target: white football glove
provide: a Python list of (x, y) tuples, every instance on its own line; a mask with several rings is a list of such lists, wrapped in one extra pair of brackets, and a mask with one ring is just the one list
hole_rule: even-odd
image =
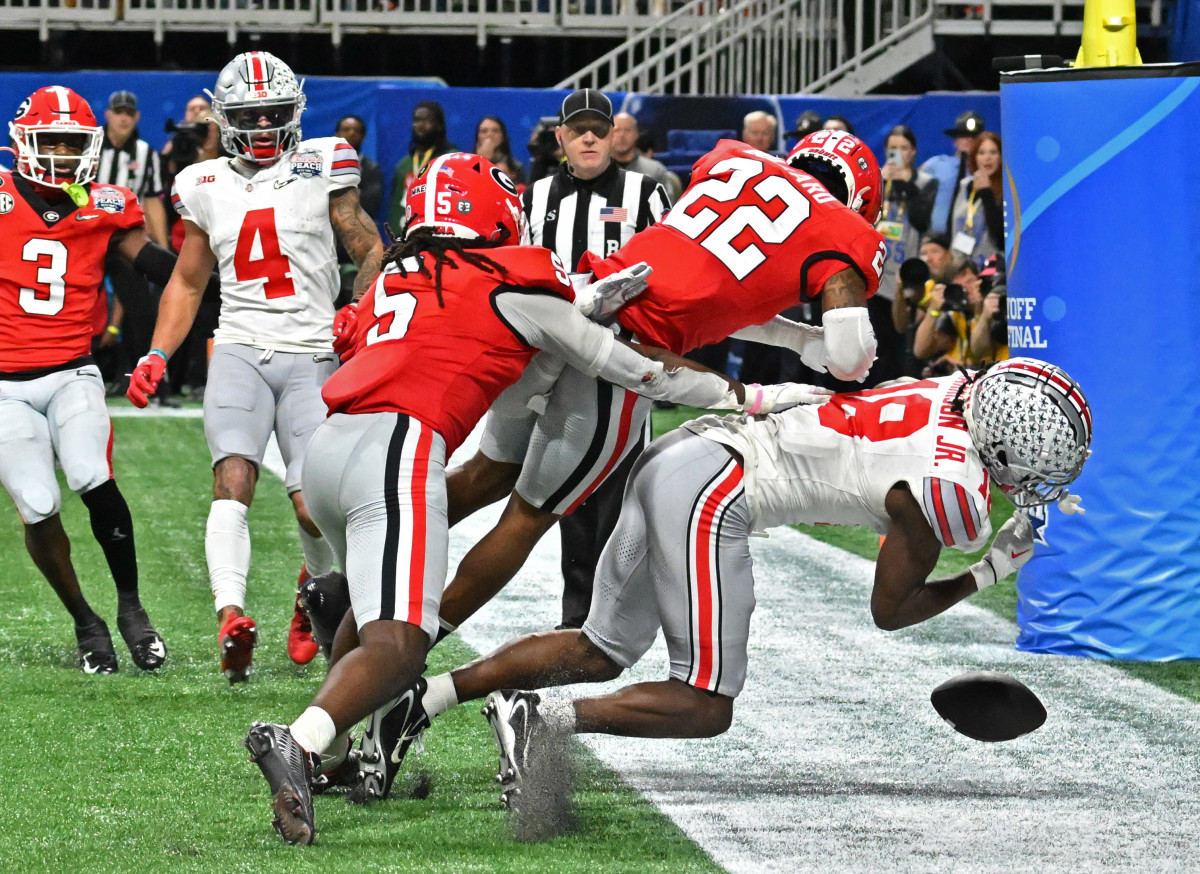
[(732, 390), (728, 390), (719, 402), (709, 407), (709, 409), (734, 410), (752, 415), (764, 414), (788, 409), (798, 405), (817, 405), (825, 403), (834, 392), (823, 388), (797, 383), (782, 383), (766, 385), (750, 384), (745, 385), (745, 402), (739, 402)]
[(805, 365), (816, 372), (823, 373), (827, 372), (826, 361), (826, 351), (823, 328), (800, 323), (796, 323), (795, 343), (789, 344), (792, 349), (799, 354), (802, 361)]
[(643, 261), (577, 289), (575, 305), (583, 315), (595, 321), (603, 322), (611, 317), (630, 300), (643, 292), (647, 286), (647, 280), (653, 269)]
[(1060, 511), (1066, 515), (1081, 514), (1085, 514), (1086, 510), (1081, 505), (1081, 497), (1064, 490), (1064, 491), (1057, 501), (1057, 505)]
[(1034, 533), (1032, 525), (1028, 517), (1020, 513), (1015, 513), (998, 531), (988, 551), (982, 560), (972, 565), (969, 569), (975, 580), (978, 590), (992, 585), (1018, 570), (1032, 557), (1034, 549)]

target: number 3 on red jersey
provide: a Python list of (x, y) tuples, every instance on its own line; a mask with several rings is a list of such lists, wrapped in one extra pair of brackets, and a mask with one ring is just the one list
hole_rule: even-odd
[[(811, 203), (786, 177), (769, 175), (755, 183), (751, 189), (765, 204), (775, 200), (781, 200), (785, 207), (776, 219), (770, 219), (760, 204), (740, 204), (723, 218), (711, 207), (704, 207), (691, 216), (686, 211), (700, 198), (706, 196), (717, 202), (726, 203), (738, 199), (747, 185), (762, 174), (764, 165), (762, 161), (744, 157), (730, 157), (715, 163), (710, 172), (711, 176), (688, 190), (663, 221), (695, 241), (715, 255), (740, 282), (767, 258), (760, 247), (751, 242), (739, 251), (731, 242), (749, 227), (765, 245), (782, 243), (811, 213)], [(714, 177), (727, 172), (731, 173), (727, 181)]]
[[(234, 255), (235, 273), (239, 283), (265, 279), (264, 290), (266, 299), (273, 299), (295, 295), (290, 260), (282, 253), (276, 227), (274, 207), (251, 210), (247, 212), (240, 231)], [(259, 243), (257, 257), (255, 257), (255, 240)]]

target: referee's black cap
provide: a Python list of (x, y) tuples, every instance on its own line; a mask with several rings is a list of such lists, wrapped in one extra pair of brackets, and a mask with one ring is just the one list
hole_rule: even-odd
[(564, 99), (560, 109), (559, 124), (566, 124), (571, 120), (584, 113), (590, 113), (601, 118), (609, 124), (613, 124), (612, 104), (608, 97), (598, 90), (592, 89), (580, 89), (573, 92)]

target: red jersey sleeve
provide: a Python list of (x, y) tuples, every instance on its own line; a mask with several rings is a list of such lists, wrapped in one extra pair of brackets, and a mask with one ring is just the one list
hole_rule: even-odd
[(90, 189), (90, 203), (81, 210), (88, 212), (96, 212), (107, 216), (107, 224), (115, 230), (124, 230), (143, 226), (145, 222), (144, 211), (136, 196), (130, 189), (120, 186), (106, 185), (93, 185)]
[(886, 248), (883, 237), (858, 214), (848, 209), (827, 210), (827, 238), (833, 245), (828, 248), (819, 248), (808, 255), (803, 266), (801, 294), (803, 300), (811, 300), (819, 294), (830, 277), (849, 267), (860, 273), (866, 284), (866, 298), (872, 297), (878, 290), (886, 256)]
[(486, 256), (504, 267), (506, 271), (497, 284), (536, 289), (548, 289), (560, 294), (569, 301), (574, 302), (575, 296), (565, 266), (557, 254), (548, 249), (532, 246), (513, 246), (484, 251)]

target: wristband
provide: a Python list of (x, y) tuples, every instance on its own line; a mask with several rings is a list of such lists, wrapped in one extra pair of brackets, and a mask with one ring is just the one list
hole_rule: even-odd
[(148, 355), (157, 355), (162, 358), (165, 363), (168, 357), (164, 351), (158, 348), (154, 348), (149, 351)]
[(744, 412), (749, 415), (755, 415), (762, 409), (764, 400), (764, 392), (761, 384), (749, 384), (744, 387), (748, 394), (750, 389), (753, 389), (756, 393), (754, 401), (744, 408)]
[(968, 570), (974, 580), (978, 591), (993, 585), (998, 582), (997, 573), (991, 561), (985, 557), (985, 558), (971, 565)]
[(934, 317), (938, 317), (942, 314), (942, 310), (927, 310), (927, 315)]
[(917, 304), (918, 307), (923, 308), (928, 304), (931, 299), (932, 295), (930, 293), (926, 292), (924, 296)]
[(107, 333), (111, 334), (115, 336), (119, 335), (120, 329), (118, 326), (109, 324), (106, 328)]

